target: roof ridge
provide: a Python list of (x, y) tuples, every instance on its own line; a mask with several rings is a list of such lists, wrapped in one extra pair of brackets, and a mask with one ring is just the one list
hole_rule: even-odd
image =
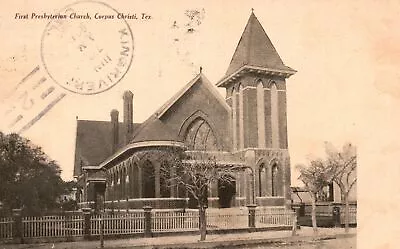
[(201, 78), (202, 73), (199, 73), (191, 80), (186, 84), (166, 102), (158, 109), (157, 110), (154, 114), (155, 115), (158, 117), (162, 116), (165, 112), (167, 110), (174, 104), (177, 99), (178, 99), (189, 89), (197, 82), (197, 80)]
[(155, 119), (158, 119), (159, 114), (165, 109), (167, 109), (171, 102), (179, 96), (181, 92), (187, 92), (182, 90), (189, 86), (195, 82), (200, 76), (200, 74), (197, 74), (195, 78), (188, 82), (181, 90), (176, 93), (159, 108), (152, 114), (135, 130), (134, 131), (131, 138), (131, 141), (139, 134), (141, 130), (143, 130), (150, 122), (151, 121)]

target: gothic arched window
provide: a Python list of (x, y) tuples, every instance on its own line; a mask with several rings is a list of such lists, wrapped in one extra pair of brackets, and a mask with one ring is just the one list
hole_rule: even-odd
[(265, 196), (267, 192), (267, 171), (265, 165), (266, 164), (261, 164), (259, 170), (259, 196)]
[(275, 162), (271, 168), (271, 182), (272, 192), (271, 190), (272, 196), (277, 196), (279, 195), (278, 190), (279, 186), (278, 171), (278, 166)]
[(218, 151), (217, 141), (212, 129), (208, 123), (204, 119), (199, 117), (192, 122), (189, 126), (185, 138), (185, 142), (190, 150), (211, 151)]

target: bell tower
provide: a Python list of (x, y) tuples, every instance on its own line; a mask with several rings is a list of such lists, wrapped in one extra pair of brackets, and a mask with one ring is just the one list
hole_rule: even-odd
[(293, 75), (296, 71), (284, 64), (269, 38), (254, 13), (252, 12), (235, 51), (225, 76), (217, 83), (217, 87), (223, 87), (227, 90), (226, 100), (232, 109), (232, 151), (239, 151), (248, 148), (271, 149), (288, 149), (287, 132), (286, 99), (286, 79)]

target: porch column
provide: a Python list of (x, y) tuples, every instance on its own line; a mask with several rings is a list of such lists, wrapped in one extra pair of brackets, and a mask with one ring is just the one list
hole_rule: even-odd
[(268, 196), (272, 196), (272, 165), (268, 165), (266, 168), (266, 195)]
[(133, 166), (131, 162), (129, 162), (129, 167), (128, 169), (129, 175), (128, 194), (129, 192), (128, 196), (129, 198), (133, 198), (134, 196), (134, 183), (133, 170)]
[(246, 177), (246, 203), (247, 205), (252, 204), (254, 200), (253, 201), (252, 184), (253, 184), (252, 182), (253, 180), (251, 174), (252, 174), (250, 169), (247, 169), (247, 173), (245, 177)]
[(171, 167), (170, 170), (170, 176), (172, 180), (171, 182), (170, 191), (170, 197), (178, 197), (178, 191), (177, 193), (178, 189), (177, 191), (178, 186), (175, 184), (177, 184), (175, 179), (176, 173), (176, 169), (175, 167)]
[(115, 169), (113, 176), (114, 181), (113, 188), (113, 199), (116, 200), (118, 199), (118, 171)]
[(106, 183), (105, 183), (106, 185), (104, 199), (107, 200), (109, 199), (110, 192), (109, 190), (110, 186), (108, 177), (106, 177)]
[(121, 171), (121, 198), (119, 199), (124, 200), (126, 199), (126, 170), (126, 169), (124, 164), (122, 164), (122, 168), (123, 167)]
[(241, 193), (241, 197), (245, 197), (245, 205), (247, 202), (248, 197), (247, 192), (248, 181), (247, 179), (248, 169), (246, 169), (241, 172), (242, 174), (241, 179), (243, 184), (241, 186), (241, 190), (240, 188)]
[(142, 173), (143, 175), (142, 167), (140, 166), (138, 166), (138, 178), (137, 176), (138, 181), (137, 185), (138, 189), (138, 198), (142, 198), (143, 196), (143, 184), (142, 180), (143, 176)]
[(255, 196), (260, 196), (260, 186), (262, 186), (262, 182), (259, 180), (261, 180), (259, 176), (260, 176), (260, 169), (259, 167), (255, 167), (254, 172), (255, 184), (254, 189), (255, 187)]
[(115, 200), (118, 200), (120, 196), (120, 175), (119, 168), (116, 169), (115, 180)]
[(130, 183), (132, 179), (131, 180), (130, 173), (130, 168), (127, 168), (126, 172), (125, 181), (125, 199), (129, 199), (130, 197), (130, 189), (131, 183)]
[(249, 181), (247, 185), (248, 185), (248, 190), (247, 194), (248, 198), (246, 198), (248, 204), (255, 204), (256, 200), (255, 199), (255, 181), (257, 170), (256, 172), (255, 163), (256, 165), (255, 158), (255, 151), (253, 150), (247, 150), (245, 154), (245, 161), (246, 165), (248, 168), (248, 176), (246, 177)]
[(160, 192), (160, 163), (158, 162), (152, 162), (153, 166), (154, 166), (155, 176), (155, 198), (159, 198), (161, 197)]
[(122, 167), (119, 171), (119, 178), (120, 182), (119, 189), (119, 200), (125, 199), (124, 198), (124, 184), (125, 186), (124, 181), (125, 181), (124, 176), (124, 175)]
[(240, 189), (242, 184), (241, 181), (241, 172), (239, 171), (240, 172), (236, 172), (235, 177), (236, 181), (234, 182), (236, 183), (235, 190), (234, 201), (235, 201), (234, 205), (237, 206), (241, 206), (241, 201), (240, 197), (241, 197)]

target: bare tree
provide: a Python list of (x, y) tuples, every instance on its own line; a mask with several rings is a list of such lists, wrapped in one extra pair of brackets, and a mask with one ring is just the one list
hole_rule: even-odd
[(345, 232), (349, 232), (349, 196), (350, 192), (356, 183), (357, 181), (356, 169), (357, 165), (357, 160), (356, 147), (350, 143), (346, 143), (342, 148), (342, 151), (338, 151), (331, 143), (326, 143), (325, 146), (327, 155), (326, 166), (327, 170), (331, 172), (333, 180), (339, 187), (341, 192), (341, 199), (345, 204)]
[(206, 209), (208, 205), (207, 195), (208, 193), (208, 188), (211, 184), (216, 182), (227, 183), (232, 183), (234, 179), (232, 175), (238, 170), (240, 170), (244, 167), (238, 167), (226, 165), (218, 165), (215, 157), (211, 156), (205, 152), (199, 153), (200, 156), (190, 158), (184, 154), (181, 149), (166, 148), (153, 148), (155, 149), (139, 152), (138, 151), (135, 155), (136, 162), (141, 165), (147, 161), (158, 162), (159, 170), (160, 183), (164, 189), (171, 188), (181, 189), (183, 190), (196, 200), (199, 213), (199, 220), (200, 240), (202, 241), (206, 239)]
[(323, 160), (319, 159), (309, 161), (309, 166), (299, 164), (295, 166), (300, 172), (299, 179), (304, 183), (306, 191), (310, 194), (311, 198), (312, 208), (311, 217), (312, 215), (312, 224), (314, 233), (317, 233), (316, 206), (317, 197), (318, 193), (322, 191), (323, 187), (329, 184), (331, 180), (331, 176), (324, 164)]
[(184, 158), (176, 153), (171, 158), (171, 155), (164, 158), (163, 163), (161, 163), (160, 173), (166, 179), (165, 183), (171, 186), (182, 188), (192, 197), (196, 200), (199, 213), (199, 220), (200, 240), (203, 241), (206, 239), (207, 228), (206, 213), (206, 209), (208, 205), (207, 195), (209, 186), (213, 183), (220, 181), (221, 182), (232, 183), (233, 179), (234, 167), (228, 166), (218, 165), (215, 157), (209, 156), (205, 152), (202, 156), (194, 158)]

